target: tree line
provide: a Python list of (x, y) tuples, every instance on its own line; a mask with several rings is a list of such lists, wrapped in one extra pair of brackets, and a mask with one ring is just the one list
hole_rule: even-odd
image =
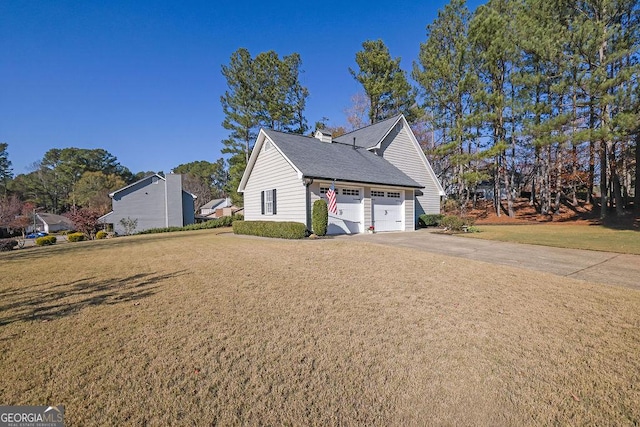
[[(463, 0), (451, 0), (427, 28), (427, 37), (412, 68), (413, 86), (400, 66), (400, 58), (393, 58), (382, 40), (366, 40), (354, 57), (359, 68), (348, 70), (363, 87), (364, 96), (356, 96), (347, 116), (349, 125), (329, 127), (325, 118), (316, 123), (316, 128), (329, 128), (335, 135), (403, 113), (428, 154), (449, 196), (459, 200), (463, 207), (476, 198), (478, 188), (485, 186), (497, 214), (514, 215), (514, 201), (525, 194), (540, 214), (558, 213), (562, 204), (599, 203), (602, 218), (613, 213), (621, 214), (633, 202), (640, 209), (640, 192), (635, 191), (640, 154), (638, 58), (640, 12), (637, 0), (491, 0), (471, 13)], [(261, 53), (253, 59), (246, 49), (239, 49), (223, 69), (229, 89), (221, 99), (225, 115), (224, 128), (231, 130), (222, 153), (232, 154), (228, 192), (234, 194), (245, 167), (257, 129), (261, 126), (302, 133), (307, 130), (303, 113), (306, 90), (297, 80), (301, 61), (297, 53), (280, 60), (274, 52)], [(264, 76), (276, 76), (265, 81)]]
[[(522, 190), (527, 190), (531, 203), (543, 214), (558, 212), (562, 203), (599, 202), (602, 218), (613, 210), (620, 215), (631, 201), (638, 177), (637, 161), (639, 154), (639, 87), (638, 83), (639, 9), (637, 0), (596, 0), (578, 1), (556, 0), (491, 0), (471, 14), (462, 0), (452, 0), (427, 29), (428, 40), (421, 44), (419, 60), (414, 64), (412, 75), (421, 87), (426, 111), (435, 134), (431, 149), (444, 184), (460, 199), (469, 198), (478, 183), (489, 180), (493, 183), (494, 207), (500, 215), (500, 198), (506, 198), (506, 212), (513, 217), (513, 201)], [(636, 190), (635, 207), (640, 205)]]
[[(57, 148), (48, 150), (41, 159), (33, 164), (29, 173), (13, 176), (7, 143), (0, 143), (0, 229), (23, 229), (33, 223), (33, 217), (36, 209), (42, 212), (65, 214), (77, 223), (94, 223), (101, 216), (111, 210), (110, 193), (154, 173), (150, 171), (133, 174), (128, 168), (120, 164), (115, 156), (103, 149)], [(224, 187), (228, 178), (224, 158), (215, 162), (197, 161), (179, 165), (172, 172), (183, 174), (183, 189), (197, 196), (196, 209), (213, 198), (224, 197)]]

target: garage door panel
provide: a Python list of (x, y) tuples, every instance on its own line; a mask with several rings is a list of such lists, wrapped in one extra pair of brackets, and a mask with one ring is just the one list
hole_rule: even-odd
[(363, 232), (363, 218), (364, 214), (363, 207), (363, 189), (336, 187), (337, 214), (329, 213), (327, 234), (348, 234)]
[(376, 231), (402, 231), (404, 228), (404, 200), (402, 192), (392, 191), (373, 190), (372, 193), (372, 210), (373, 224)]

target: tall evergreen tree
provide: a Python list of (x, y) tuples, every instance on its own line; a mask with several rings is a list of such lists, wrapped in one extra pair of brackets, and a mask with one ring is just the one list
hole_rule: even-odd
[(235, 204), (242, 205), (242, 198), (236, 191), (247, 164), (251, 151), (251, 144), (255, 140), (259, 127), (263, 126), (281, 131), (303, 133), (308, 130), (304, 113), (308, 91), (300, 82), (301, 60), (297, 53), (281, 58), (273, 51), (260, 53), (254, 59), (247, 49), (241, 48), (232, 54), (229, 65), (222, 65), (222, 73), (227, 81), (228, 89), (220, 99), (225, 116), (223, 127), (230, 131), (229, 137), (223, 141), (223, 154), (230, 154), (229, 163), (229, 178), (224, 189)]
[(570, 159), (571, 176), (577, 174), (577, 159), (568, 150), (571, 142), (576, 150), (581, 141), (577, 137), (577, 88), (572, 77), (576, 71), (568, 42), (569, 37), (566, 24), (567, 10), (542, 0), (527, 0), (518, 11), (516, 31), (517, 42), (522, 58), (519, 70), (515, 72), (513, 81), (519, 86), (518, 103), (519, 111), (522, 115), (522, 132), (535, 153), (531, 178), (531, 203), (537, 206), (541, 214), (558, 213), (563, 190), (570, 183), (563, 180)]
[(599, 143), (600, 167), (601, 218), (609, 215), (608, 207), (614, 204), (617, 215), (624, 214), (623, 192), (621, 174), (622, 157), (627, 155), (624, 148), (629, 144), (636, 126), (633, 119), (637, 117), (629, 106), (629, 102), (638, 83), (638, 54), (640, 27), (638, 23), (639, 5), (638, 0), (586, 0), (578, 1), (558, 0), (560, 4), (572, 11), (570, 24), (577, 57), (581, 64), (577, 77), (579, 85), (593, 105), (594, 120), (591, 127), (591, 137)]
[(12, 172), (11, 163), (8, 158), (8, 150), (7, 152), (8, 144), (6, 143), (0, 143), (0, 185), (2, 185), (2, 196), (5, 197), (7, 196), (7, 191), (9, 182), (13, 176)]
[(420, 45), (419, 62), (414, 63), (412, 77), (421, 85), (425, 108), (432, 126), (437, 132), (437, 148), (430, 153), (436, 160), (441, 180), (446, 188), (454, 188), (459, 200), (468, 199), (470, 187), (478, 183), (484, 176), (477, 170), (476, 163), (478, 152), (475, 143), (475, 135), (469, 119), (474, 109), (474, 101), (472, 97), (477, 88), (476, 66), (468, 38), (469, 21), (471, 17), (464, 0), (452, 0), (438, 15), (437, 19), (427, 27), (427, 40)]
[(256, 136), (255, 132), (259, 121), (258, 115), (259, 91), (254, 72), (253, 58), (247, 49), (241, 48), (232, 54), (229, 65), (222, 65), (222, 73), (227, 81), (228, 89), (220, 99), (225, 117), (222, 124), (224, 128), (230, 131), (229, 137), (222, 142), (225, 146), (222, 152), (234, 156), (243, 155), (247, 162), (250, 151), (250, 145)]
[(369, 117), (371, 124), (401, 113), (405, 115), (410, 124), (421, 114), (416, 105), (416, 93), (407, 80), (406, 74), (400, 67), (400, 58), (392, 59), (388, 49), (382, 40), (368, 40), (362, 44), (363, 50), (356, 53), (356, 62), (360, 68), (357, 72), (349, 67), (350, 72), (355, 79), (361, 83), (370, 102)]
[(515, 2), (510, 0), (491, 0), (486, 4), (478, 7), (470, 23), (469, 38), (478, 59), (478, 69), (481, 85), (474, 97), (478, 103), (477, 118), (477, 127), (486, 131), (486, 135), (491, 142), (485, 155), (493, 157), (492, 173), (494, 184), (494, 206), (497, 216), (501, 214), (502, 187), (506, 194), (509, 216), (513, 216), (514, 185), (512, 171), (514, 167), (515, 146), (516, 142), (513, 130), (515, 92), (512, 80), (513, 73), (517, 66), (518, 58), (515, 42), (512, 36), (515, 32)]

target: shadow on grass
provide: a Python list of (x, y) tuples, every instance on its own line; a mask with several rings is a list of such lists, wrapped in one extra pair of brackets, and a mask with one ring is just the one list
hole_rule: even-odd
[(625, 230), (640, 231), (640, 216), (635, 216), (631, 214), (627, 214), (623, 216), (616, 216), (614, 215), (603, 219), (595, 218), (590, 221), (590, 225), (599, 226), (616, 230)]
[(111, 239), (98, 240), (69, 243), (61, 243), (51, 246), (35, 247), (37, 246), (21, 249), (15, 249), (11, 251), (0, 253), (0, 258), (1, 262), (8, 261), (20, 260), (35, 261), (45, 258), (49, 258), (53, 254), (71, 254), (90, 251), (99, 252), (105, 250), (111, 250), (115, 247), (134, 247), (149, 244), (151, 239), (155, 242), (184, 238), (184, 233), (163, 233), (161, 234), (152, 234), (136, 236), (128, 236)]
[(159, 283), (188, 273), (184, 270), (166, 274), (147, 274), (143, 273), (117, 278), (101, 279), (89, 278), (51, 286), (49, 283), (45, 283), (26, 287), (14, 287), (4, 290), (0, 295), (2, 302), (0, 306), (0, 326), (19, 321), (35, 321), (52, 320), (74, 314), (87, 307), (103, 305), (113, 305), (135, 301), (156, 294)]

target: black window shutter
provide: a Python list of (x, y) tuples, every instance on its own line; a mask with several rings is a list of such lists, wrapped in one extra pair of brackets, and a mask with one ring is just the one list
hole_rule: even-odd
[(276, 205), (276, 189), (273, 189), (273, 214), (275, 215), (277, 212)]
[(261, 212), (263, 216), (265, 213), (265, 193), (263, 190), (261, 193)]

